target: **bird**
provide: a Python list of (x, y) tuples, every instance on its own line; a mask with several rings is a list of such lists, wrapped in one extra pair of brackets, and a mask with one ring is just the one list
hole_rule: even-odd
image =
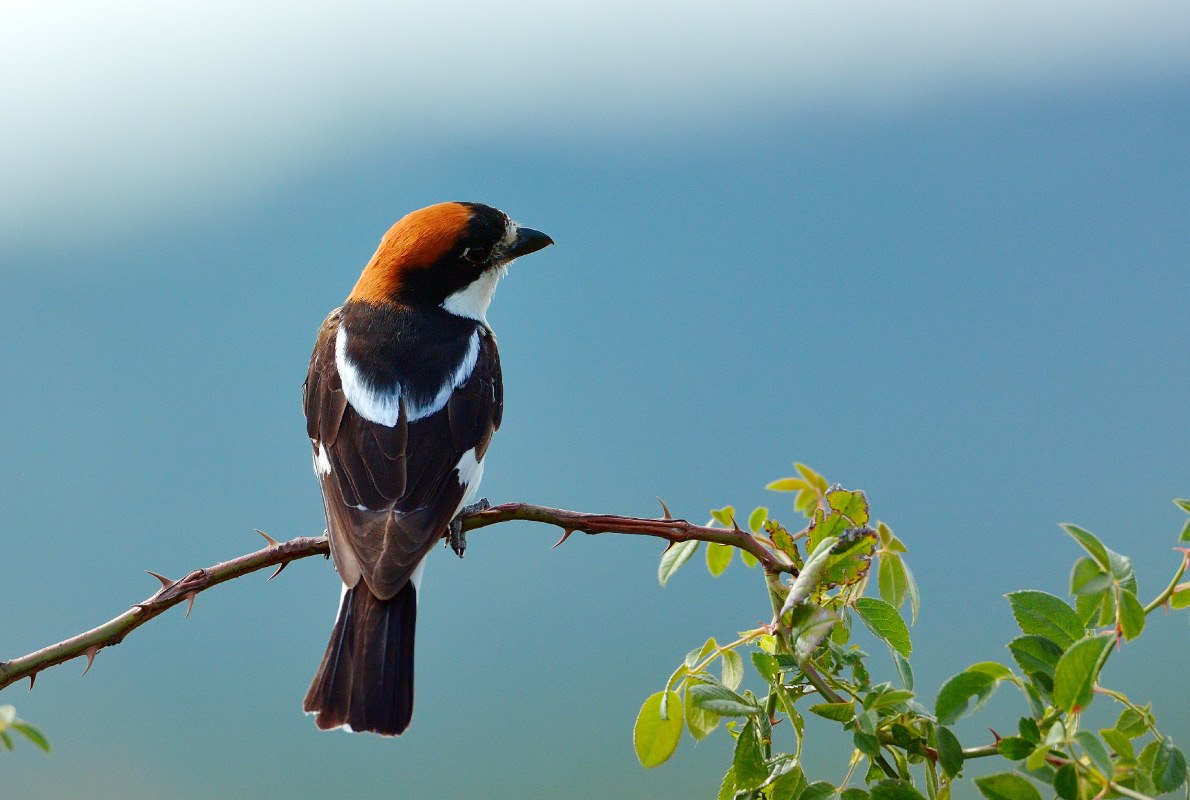
[(497, 285), (513, 260), (554, 244), (547, 234), (519, 225), (495, 208), (471, 201), (434, 204), (406, 215), (388, 230), (343, 305), (330, 313), (320, 327), (303, 387), (303, 406), (324, 508), (331, 558), (343, 584), (337, 618), (326, 651), (302, 705), (318, 727), (395, 736), (407, 730), (413, 713), (414, 645), (419, 590), (426, 556), (445, 537), (461, 558), (465, 544), (458, 515), (487, 506), (486, 500), (471, 506), (483, 474), (485, 453), (503, 415), (503, 384), (496, 340), (485, 316)]

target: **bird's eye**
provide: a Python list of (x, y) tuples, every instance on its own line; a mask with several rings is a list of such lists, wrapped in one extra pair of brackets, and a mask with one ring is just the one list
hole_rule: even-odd
[(486, 260), (488, 252), (485, 248), (477, 247), (470, 247), (463, 250), (462, 257), (473, 264), (479, 264)]

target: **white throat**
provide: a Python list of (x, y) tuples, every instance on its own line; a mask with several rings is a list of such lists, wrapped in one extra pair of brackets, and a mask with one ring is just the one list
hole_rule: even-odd
[(506, 272), (506, 265), (486, 270), (467, 286), (447, 297), (442, 304), (442, 308), (453, 314), (478, 321), (487, 324), (486, 313), (500, 279)]

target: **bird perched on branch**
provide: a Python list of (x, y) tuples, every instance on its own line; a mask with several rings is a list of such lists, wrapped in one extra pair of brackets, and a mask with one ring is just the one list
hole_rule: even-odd
[(511, 261), (554, 243), (544, 233), (517, 225), (500, 211), (479, 203), (436, 204), (407, 215), (387, 232), (344, 305), (330, 313), (319, 330), (303, 392), (307, 428), (322, 494), (332, 557), (343, 584), (338, 617), (321, 665), (304, 700), (305, 711), (316, 715), (317, 727), (398, 735), (408, 728), (413, 708), (414, 638), (419, 588), (427, 553), (446, 535), (460, 557), (466, 544), (456, 518), (475, 497), (483, 470), (484, 455), (502, 416), (502, 381), (496, 342), (485, 316), (497, 284)]

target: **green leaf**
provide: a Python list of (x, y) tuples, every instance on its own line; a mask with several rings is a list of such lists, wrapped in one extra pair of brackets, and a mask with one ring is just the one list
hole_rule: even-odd
[(10, 704), (0, 705), (0, 732), (8, 727), (16, 718), (16, 707)]
[(751, 533), (759, 533), (768, 517), (768, 509), (765, 507), (758, 507), (753, 510), (749, 516), (748, 523)]
[(37, 728), (29, 723), (19, 719), (14, 720), (11, 727), (21, 733), (40, 749), (47, 753), (51, 753), (51, 747), (49, 742), (41, 731)]
[(1106, 548), (1099, 539), (1089, 532), (1076, 525), (1068, 523), (1061, 523), (1060, 527), (1076, 540), (1092, 557), (1104, 571), (1111, 571), (1111, 565)]
[(1118, 730), (1109, 728), (1100, 729), (1100, 734), (1107, 743), (1122, 759), (1135, 760), (1135, 752), (1130, 739), (1127, 735)]
[(1004, 756), (1007, 760), (1017, 761), (1026, 759), (1033, 752), (1036, 747), (1036, 743), (1020, 736), (1011, 736), (1002, 738), (997, 743), (1000, 754)]
[(1179, 610), (1190, 606), (1190, 583), (1185, 583), (1177, 586), (1169, 599), (1169, 607), (1175, 610)]
[(717, 577), (724, 572), (730, 563), (735, 548), (731, 545), (716, 543), (708, 543), (706, 550), (706, 558), (708, 569), (712, 576)]
[(1130, 708), (1125, 708), (1119, 716), (1114, 727), (1130, 739), (1136, 738), (1144, 734), (1153, 723), (1152, 713), (1146, 707), (1138, 710), (1144, 714)]
[(1178, 498), (1173, 500), (1174, 503), (1187, 513), (1190, 514), (1190, 500)]
[(1145, 614), (1143, 606), (1132, 591), (1121, 588), (1119, 608), (1119, 621), (1122, 634), (1126, 640), (1130, 641), (1136, 638), (1144, 628), (1145, 622)]
[(852, 526), (849, 520), (836, 511), (824, 516), (821, 511), (815, 512), (814, 520), (809, 529), (807, 540), (807, 549), (812, 553), (823, 540), (832, 537), (841, 536), (843, 532)]
[(1021, 775), (1014, 773), (998, 773), (974, 779), (977, 787), (983, 796), (992, 800), (1041, 800), (1041, 795), (1035, 785)]
[(812, 490), (804, 490), (799, 492), (795, 500), (795, 509), (802, 512), (808, 517), (812, 517), (816, 513), (818, 497), (816, 492)]
[(1161, 740), (1153, 760), (1152, 775), (1154, 783), (1159, 792), (1164, 793), (1172, 791), (1182, 785), (1187, 777), (1187, 763), (1183, 754), (1173, 743), (1172, 739), (1167, 736)]
[(765, 489), (780, 492), (792, 492), (812, 489), (811, 484), (803, 479), (790, 477), (776, 480), (765, 486)]
[[(667, 691), (651, 695), (645, 702), (638, 716), (634, 729), (633, 742), (638, 759), (643, 767), (650, 768), (658, 766), (668, 760), (676, 749), (681, 735), (683, 724), (681, 697), (675, 692)], [(667, 714), (663, 719), (661, 712), (662, 699), (666, 700)]]
[(1078, 800), (1079, 796), (1077, 770), (1071, 762), (1061, 766), (1056, 772), (1052, 783), (1056, 793), (1064, 800)]
[(958, 739), (947, 727), (937, 726), (936, 733), (938, 760), (947, 776), (953, 778), (959, 774), (963, 765), (962, 747)]
[(695, 685), (699, 685), (692, 680), (687, 683), (686, 691), (687, 697), (684, 706), (684, 710), (687, 727), (693, 737), (699, 741), (703, 740), (713, 732), (719, 723), (719, 716), (700, 707), (690, 700), (689, 695), (690, 688)]
[(1021, 737), (1033, 744), (1037, 744), (1041, 742), (1040, 731), (1036, 720), (1031, 717), (1021, 717), (1018, 722), (1018, 727)]
[(887, 602), (874, 598), (860, 597), (855, 602), (855, 609), (863, 623), (875, 635), (904, 657), (908, 657), (912, 649), (908, 628), (896, 609)]
[(715, 684), (697, 684), (689, 687), (687, 694), (689, 700), (702, 709), (720, 716), (752, 716), (762, 712), (761, 707), (737, 694), (733, 691), (724, 686)]
[(940, 725), (950, 725), (957, 721), (967, 710), (970, 699), (978, 696), (996, 683), (996, 679), (985, 673), (965, 671), (950, 678), (940, 689), (935, 702), (935, 713)]
[(869, 528), (850, 528), (842, 533), (830, 553), (831, 556), (822, 570), (819, 582), (823, 587), (853, 585), (865, 576), (870, 569), (871, 557), (877, 542), (876, 532)]
[(902, 559), (897, 554), (886, 554), (880, 557), (878, 572), (878, 585), (881, 597), (887, 602), (899, 609), (903, 605), (908, 593), (908, 581)]
[(733, 506), (726, 506), (720, 509), (714, 509), (710, 511), (712, 518), (717, 521), (725, 527), (730, 528), (734, 527), (734, 523), (735, 511)]
[(1074, 739), (1083, 749), (1101, 775), (1110, 778), (1113, 773), (1113, 767), (1112, 760), (1105, 746), (1093, 733), (1084, 730), (1075, 733)]
[(1028, 675), (1040, 673), (1052, 678), (1058, 662), (1062, 655), (1062, 649), (1049, 638), (1034, 635), (1017, 637), (1008, 644), (1010, 652), (1024, 673)]
[(851, 702), (840, 702), (836, 703), (822, 703), (809, 706), (809, 711), (819, 716), (835, 721), (842, 722), (846, 722), (850, 720), (855, 716), (854, 707)]
[(1100, 593), (1096, 595), (1076, 595), (1076, 613), (1085, 626), (1090, 626), (1097, 616), (1102, 603), (1104, 593)]
[(770, 772), (765, 764), (755, 724), (744, 723), (737, 740), (732, 763), (732, 771), (735, 775), (736, 791), (754, 790), (766, 781)]
[(1109, 549), (1107, 552), (1113, 576), (1121, 588), (1137, 593), (1138, 589), (1137, 582), (1131, 560), (1127, 557), (1116, 553)]
[(721, 659), (722, 665), (722, 681), (725, 686), (733, 691), (737, 689), (743, 680), (744, 670), (742, 659), (738, 652), (731, 650), (727, 650), (722, 653)]
[(799, 766), (783, 774), (771, 784), (770, 794), (771, 800), (798, 800), (807, 786), (804, 774)]
[(1084, 639), (1073, 646), (1060, 659), (1055, 671), (1054, 684), (1054, 700), (1057, 707), (1069, 713), (1086, 708), (1092, 701), (1092, 691), (1100, 671), (1109, 654), (1115, 637), (1110, 633)]
[(910, 782), (896, 779), (886, 779), (878, 782), (871, 787), (870, 800), (925, 800), (925, 798)]
[(1075, 563), (1072, 570), (1070, 580), (1070, 594), (1079, 595), (1096, 594), (1105, 590), (1113, 584), (1113, 576), (1106, 571), (1093, 559), (1086, 557), (1080, 557)]
[[(890, 707), (899, 704), (904, 703), (914, 698), (915, 694), (912, 691), (891, 689), (878, 693), (874, 693), (865, 698), (865, 706), (872, 709), (878, 709)], [(882, 685), (888, 687), (888, 683)]]
[(797, 552), (796, 545), (792, 537), (786, 529), (782, 527), (777, 527), (771, 534), (772, 541), (777, 548), (794, 559)]
[(715, 639), (711, 636), (704, 645), (689, 652), (684, 659), (684, 664), (687, 668), (692, 670), (700, 663), (704, 660), (718, 647)]
[(1084, 635), (1085, 627), (1073, 609), (1060, 598), (1044, 592), (1030, 590), (1014, 592), (1007, 595), (1013, 614), (1024, 634), (1043, 636), (1050, 639), (1064, 649), (1068, 647)]
[(1024, 765), (1027, 770), (1032, 771), (1036, 771), (1046, 767), (1046, 760), (1052, 748), (1049, 745), (1043, 745), (1037, 747), (1027, 758)]
[(828, 635), (840, 618), (836, 612), (807, 603), (794, 607), (790, 620), (791, 634), (794, 640), (795, 657), (803, 660), (811, 655)]
[(798, 800), (824, 800), (834, 794), (836, 790), (834, 786), (824, 781), (817, 781), (808, 785), (803, 791)]
[(908, 565), (902, 561), (902, 565), (906, 579), (911, 610), (911, 624), (915, 625), (920, 611), (921, 601), (918, 586), (913, 574)]
[(691, 540), (673, 544), (664, 551), (661, 557), (658, 572), (659, 583), (664, 587), (671, 576), (687, 561), (691, 558), (701, 542), (697, 540)]
[(729, 768), (723, 779), (717, 796), (717, 800), (733, 800), (735, 793), (735, 777), (733, 768)]
[(1101, 626), (1110, 624), (1114, 624), (1117, 613), (1117, 606), (1114, 591), (1106, 591), (1101, 594), (1100, 616), (1097, 624)]
[(1179, 542), (1185, 542), (1190, 541), (1190, 519), (1188, 519), (1184, 525), (1179, 538)]
[(879, 740), (875, 735), (856, 730), (853, 735), (853, 743), (856, 749), (873, 759), (880, 755), (880, 744)]
[(769, 654), (762, 652), (753, 651), (750, 655), (754, 666), (758, 673), (766, 682), (771, 684), (777, 682), (780, 671), (780, 667), (775, 657)]
[(897, 672), (903, 687), (911, 692), (914, 688), (914, 675), (909, 661), (898, 652), (893, 651), (893, 658)]
[(858, 787), (851, 787), (844, 790), (840, 795), (840, 800), (870, 800), (870, 796), (868, 792)]
[(795, 463), (794, 465), (798, 472), (813, 486), (824, 494), (828, 488), (828, 484), (826, 480), (823, 476), (807, 466), (800, 463)]
[(759, 562), (757, 558), (746, 550), (740, 550), (740, 556), (741, 560), (746, 567), (751, 568), (755, 567)]
[(862, 526), (867, 524), (869, 520), (869, 506), (863, 491), (850, 491), (839, 489), (827, 493), (826, 498), (829, 505), (833, 510), (848, 518), (855, 526)]
[(1011, 677), (1012, 673), (1009, 668), (997, 662), (979, 662), (968, 667), (966, 671), (984, 673), (997, 680), (1003, 679)]

